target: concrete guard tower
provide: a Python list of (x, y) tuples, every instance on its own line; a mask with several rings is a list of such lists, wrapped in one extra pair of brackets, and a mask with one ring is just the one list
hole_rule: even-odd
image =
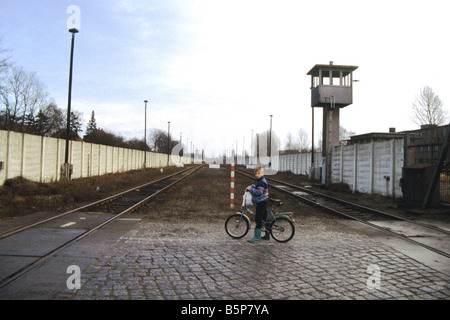
[(339, 129), (340, 125), (339, 118), (340, 109), (352, 104), (352, 99), (353, 79), (352, 72), (358, 68), (357, 66), (341, 65), (334, 65), (331, 60), (328, 65), (320, 64), (315, 65), (306, 75), (311, 75), (311, 107), (323, 107), (323, 113), (322, 164), (322, 183), (327, 184), (331, 183), (331, 156), (332, 148), (339, 145)]

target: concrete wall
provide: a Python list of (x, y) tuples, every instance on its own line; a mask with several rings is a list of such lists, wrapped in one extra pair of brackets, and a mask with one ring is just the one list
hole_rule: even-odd
[[(299, 153), (295, 154), (280, 155), (279, 158), (278, 171), (284, 172), (289, 171), (295, 174), (309, 175), (309, 169), (311, 166), (311, 153)], [(322, 159), (321, 152), (314, 154), (315, 158), (315, 164), (321, 163)]]
[[(65, 140), (0, 130), (0, 161), (2, 165), (0, 172), (0, 184), (3, 184), (5, 180), (19, 176), (35, 181), (42, 182), (58, 181), (61, 176), (61, 169), (65, 159)], [(145, 155), (144, 151), (95, 144), (70, 140), (69, 147), (69, 161), (73, 166), (71, 179), (87, 177), (132, 170), (143, 168)], [(146, 167), (153, 168), (167, 166), (167, 155), (153, 152), (146, 152)], [(176, 165), (180, 163), (191, 163), (191, 158), (175, 156), (171, 156), (169, 165)]]
[(403, 158), (403, 139), (393, 139), (385, 141), (375, 141), (335, 147), (332, 153), (332, 170), (331, 179), (332, 183), (347, 183), (354, 192), (358, 192), (370, 194), (378, 194), (391, 197), (402, 197), (402, 192), (399, 183), (402, 176)]
[[(353, 192), (357, 192), (371, 194), (378, 194), (391, 197), (401, 197), (402, 193), (399, 183), (402, 176), (403, 158), (403, 139), (390, 139), (392, 140), (373, 141), (348, 145), (343, 145), (333, 148), (332, 152), (331, 173), (331, 179), (332, 183), (345, 183), (349, 185)], [(284, 155), (280, 155), (280, 165), (278, 171), (290, 171), (296, 174), (310, 175), (308, 169), (310, 167), (311, 153), (304, 154)], [(317, 153), (316, 157), (321, 162), (321, 155)]]

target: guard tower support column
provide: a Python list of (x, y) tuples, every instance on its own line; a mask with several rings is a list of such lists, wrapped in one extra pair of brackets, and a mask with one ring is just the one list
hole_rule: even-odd
[(332, 149), (340, 144), (339, 136), (340, 120), (340, 112), (339, 108), (323, 108), (323, 124), (322, 153), (325, 161), (324, 165), (326, 168), (325, 173), (322, 177), (322, 183), (326, 184), (331, 181), (331, 159)]

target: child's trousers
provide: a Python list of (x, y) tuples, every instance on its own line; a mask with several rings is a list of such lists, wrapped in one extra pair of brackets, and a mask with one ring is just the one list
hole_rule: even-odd
[(266, 218), (267, 214), (267, 201), (262, 201), (264, 202), (258, 203), (256, 205), (256, 210), (255, 217), (256, 227), (257, 229), (261, 229), (262, 225), (262, 220), (263, 222)]

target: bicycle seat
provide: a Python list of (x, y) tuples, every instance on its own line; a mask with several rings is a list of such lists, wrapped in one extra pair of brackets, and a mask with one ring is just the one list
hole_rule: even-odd
[(273, 199), (269, 198), (270, 202), (273, 204), (278, 205), (276, 206), (280, 206), (284, 203), (282, 201), (277, 199)]

